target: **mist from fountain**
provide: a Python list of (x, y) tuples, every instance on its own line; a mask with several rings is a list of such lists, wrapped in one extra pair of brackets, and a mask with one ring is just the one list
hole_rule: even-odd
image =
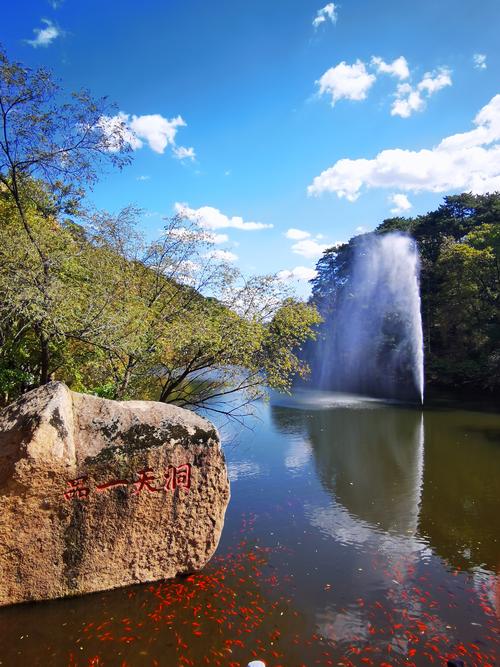
[(327, 333), (328, 341), (321, 351), (329, 359), (323, 359), (320, 385), (324, 388), (390, 398), (416, 398), (423, 402), (424, 388), (424, 367), (423, 338), (419, 284), (420, 264), (416, 243), (410, 236), (400, 233), (389, 233), (381, 235), (370, 234), (360, 240), (355, 247), (351, 274), (337, 301), (332, 320), (332, 331)]

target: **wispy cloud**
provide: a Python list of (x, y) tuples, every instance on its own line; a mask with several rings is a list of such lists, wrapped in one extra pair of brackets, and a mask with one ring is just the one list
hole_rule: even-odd
[(425, 93), (430, 96), (445, 87), (452, 85), (451, 72), (448, 68), (443, 67), (434, 72), (427, 72), (417, 86), (418, 90)]
[(35, 38), (31, 40), (24, 40), (30, 45), (35, 48), (48, 46), (58, 37), (62, 34), (59, 28), (53, 24), (52, 20), (46, 19), (41, 19), (41, 23), (46, 27), (36, 28), (32, 31), (35, 33)]
[(176, 145), (173, 149), (174, 158), (175, 157), (180, 160), (188, 159), (193, 160), (197, 157), (196, 156), (193, 146), (188, 148), (183, 146), (176, 147)]
[(337, 11), (338, 7), (333, 3), (329, 3), (317, 11), (316, 17), (314, 19), (312, 23), (313, 27), (316, 29), (324, 23), (328, 21), (335, 24), (337, 20)]
[(309, 232), (295, 228), (289, 228), (285, 233), (285, 237), (292, 240), (301, 240), (310, 237), (311, 235)]
[(138, 181), (145, 181), (150, 180), (150, 176), (148, 175), (140, 175), (136, 177), (137, 182)]
[(308, 259), (317, 259), (321, 256), (328, 246), (328, 245), (319, 243), (313, 239), (305, 239), (298, 241), (292, 245), (292, 252), (296, 254), (300, 255)]
[(486, 63), (487, 58), (486, 54), (479, 53), (475, 53), (473, 56), (473, 60), (474, 66), (476, 69), (480, 69), (482, 70), (487, 69), (487, 61)]
[(479, 111), (474, 120), (475, 129), (446, 137), (435, 147), (413, 151), (399, 148), (383, 150), (372, 159), (341, 159), (314, 179), (308, 189), (309, 195), (319, 195), (325, 192), (332, 192), (353, 202), (359, 197), (363, 187), (372, 188), (387, 188), (412, 192), (430, 192), (469, 191), (478, 194), (500, 190), (500, 94), (495, 96)]

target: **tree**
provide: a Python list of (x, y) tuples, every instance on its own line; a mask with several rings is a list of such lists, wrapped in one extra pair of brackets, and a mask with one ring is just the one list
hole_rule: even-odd
[(453, 363), (444, 362), (444, 371), (456, 378), (460, 373), (464, 382), (494, 388), (498, 381), (500, 338), (500, 225), (484, 223), (465, 236), (462, 243), (447, 242), (442, 249), (437, 264), (437, 270), (440, 282), (439, 302), (440, 306), (436, 313), (436, 320), (443, 346), (453, 354)]
[(271, 276), (244, 279), (238, 271), (216, 259), (211, 235), (180, 215), (166, 221), (162, 237), (150, 243), (136, 229), (140, 212), (130, 206), (114, 215), (104, 212), (89, 213), (77, 221), (47, 217), (31, 202), (25, 214), (44, 254), (50, 258), (50, 291), (38, 290), (45, 277), (37, 252), (24, 232), (11, 193), (3, 191), (0, 201), (0, 287), (5, 297), (0, 304), (0, 379), (5, 401), (42, 382), (43, 357), (38, 343), (41, 326), (49, 342), (49, 376), (65, 381), (71, 388), (113, 398), (148, 398), (192, 408), (204, 407), (240, 417), (249, 401), (265, 392), (266, 386), (288, 391), (293, 376), (307, 373), (307, 366), (297, 357), (301, 343), (314, 336), (313, 327), (320, 321), (315, 308), (291, 299), (284, 283)]
[[(374, 232), (378, 234), (400, 231), (411, 234), (417, 242), (421, 261), (421, 275), (420, 286), (426, 359), (426, 383), (457, 387), (468, 386), (498, 391), (500, 385), (500, 193), (477, 195), (464, 193), (446, 197), (437, 210), (412, 218), (391, 218), (383, 221)], [(335, 307), (344, 290), (349, 287), (355, 247), (363, 240), (363, 235), (352, 238), (347, 244), (326, 251), (317, 264), (317, 276), (312, 282), (313, 287), (312, 300), (317, 306), (326, 321), (317, 332), (327, 355), (328, 334), (335, 319)], [(309, 350), (307, 357), (313, 359), (315, 355)]]
[[(40, 233), (40, 227), (32, 221), (41, 215), (52, 221), (59, 215), (73, 211), (83, 193), (82, 186), (91, 186), (95, 181), (99, 170), (106, 162), (120, 167), (127, 163), (129, 146), (125, 127), (118, 121), (110, 123), (108, 119), (111, 108), (106, 99), (94, 100), (86, 90), (72, 94), (70, 101), (63, 101), (61, 90), (48, 71), (41, 69), (34, 71), (8, 60), (4, 51), (0, 49), (0, 185), (4, 194), (9, 193), (31, 249), (23, 245), (25, 252), (38, 261), (41, 271), (36, 280), (36, 289), (41, 300), (40, 312), (50, 313), (54, 285), (53, 260)], [(50, 373), (51, 333), (44, 317), (39, 317), (37, 329), (41, 360), (40, 383), (47, 383)]]
[[(109, 313), (110, 322), (120, 321), (114, 329), (119, 335), (108, 332), (99, 345), (106, 363), (100, 363), (100, 369), (107, 368), (108, 385), (115, 388), (109, 395), (114, 398), (146, 397), (191, 408), (206, 408), (237, 416), (248, 402), (264, 393), (266, 385), (288, 391), (293, 376), (307, 373), (308, 368), (297, 356), (297, 348), (306, 340), (314, 336), (313, 326), (320, 321), (316, 309), (290, 298), (286, 286), (273, 275), (246, 279), (235, 269), (217, 260), (213, 253), (211, 235), (191, 221), (176, 216), (167, 220), (161, 238), (151, 244), (135, 241), (135, 252), (127, 255), (124, 267), (127, 273), (125, 281), (113, 275), (112, 285), (127, 284), (127, 292), (123, 300), (111, 299), (109, 305), (112, 310), (120, 303), (119, 311), (128, 314), (124, 321), (118, 313)], [(112, 256), (125, 257), (121, 236), (132, 238), (131, 232), (123, 232), (123, 226), (103, 221), (92, 225), (97, 230), (92, 245), (101, 247), (104, 242)], [(93, 260), (86, 260), (87, 267)]]
[(245, 280), (235, 269), (217, 259), (211, 234), (179, 215), (167, 221), (161, 238), (149, 243), (136, 229), (140, 212), (130, 205), (117, 214), (84, 210), (79, 204), (85, 188), (91, 187), (105, 163), (121, 167), (129, 161), (130, 136), (119, 116), (113, 116), (106, 100), (93, 100), (87, 91), (74, 94), (68, 102), (46, 70), (32, 71), (12, 62), (0, 51), (0, 293), (0, 387), (5, 401), (52, 378), (65, 380), (72, 388), (114, 398), (152, 398), (193, 408), (207, 407), (234, 414), (238, 407), (265, 391), (265, 385), (288, 390), (293, 374), (304, 375), (308, 368), (295, 354), (305, 340), (314, 337), (313, 327), (319, 320), (315, 307), (291, 300), (283, 282), (269, 275)]
[[(83, 90), (71, 94), (69, 101), (64, 99), (63, 92), (46, 69), (33, 70), (9, 61), (4, 51), (0, 49), (0, 181), (11, 192), (22, 219), (25, 197), (30, 195), (29, 183), (34, 180), (42, 180), (50, 189), (52, 196), (50, 201), (51, 211), (64, 211), (64, 207), (73, 208), (76, 199), (82, 195), (81, 186), (88, 187), (95, 183), (100, 169), (107, 164), (121, 167), (129, 162), (129, 134), (124, 123), (115, 116), (111, 119), (114, 108), (106, 98), (94, 99), (88, 91)], [(26, 184), (29, 191), (23, 192)]]

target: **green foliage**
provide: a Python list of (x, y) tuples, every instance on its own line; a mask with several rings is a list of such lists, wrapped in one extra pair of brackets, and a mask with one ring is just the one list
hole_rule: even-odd
[(264, 331), (262, 347), (258, 354), (262, 357), (262, 366), (270, 386), (286, 393), (290, 390), (292, 379), (306, 377), (309, 372), (309, 366), (301, 357), (302, 346), (305, 342), (316, 338), (315, 327), (322, 321), (316, 308), (304, 303), (297, 302), (292, 299), (286, 299)]
[(135, 230), (139, 211), (129, 206), (116, 215), (83, 210), (82, 198), (106, 163), (121, 167), (128, 162), (129, 142), (124, 124), (113, 113), (106, 100), (95, 100), (85, 90), (66, 97), (46, 70), (32, 70), (10, 61), (0, 48), (0, 295), (0, 401), (6, 403), (25, 391), (54, 378), (66, 381), (73, 389), (111, 398), (152, 398), (194, 408), (207, 406), (234, 415), (242, 404), (264, 392), (266, 385), (287, 391), (294, 375), (308, 372), (295, 353), (314, 334), (312, 327), (319, 321), (314, 307), (290, 299), (284, 284), (271, 275), (244, 280), (234, 269), (212, 258), (209, 234), (180, 216), (167, 221), (161, 238), (151, 243)]
[(130, 149), (124, 124), (119, 121), (106, 122), (115, 109), (105, 98), (95, 99), (84, 89), (66, 96), (47, 69), (34, 70), (9, 60), (0, 45), (0, 181), (11, 193), (22, 215), (23, 202), (34, 181), (42, 179), (46, 188), (51, 191), (50, 213), (60, 212), (71, 213), (83, 195), (83, 188), (95, 182), (99, 171), (106, 163), (120, 167), (128, 163)]
[[(397, 231), (411, 234), (418, 244), (421, 260), (421, 292), (426, 360), (426, 382), (454, 387), (467, 386), (494, 391), (500, 390), (500, 193), (476, 195), (466, 193), (445, 198), (438, 210), (413, 218), (393, 218), (384, 220), (374, 232), (380, 234)], [(313, 300), (326, 320), (335, 316), (335, 303), (341, 290), (348, 284), (352, 263), (353, 250), (362, 237), (358, 236), (339, 248), (328, 250), (318, 262), (318, 275), (313, 281)]]
[[(245, 281), (236, 271), (209, 258), (207, 234), (179, 217), (167, 221), (162, 238), (150, 244), (137, 232), (135, 223), (139, 212), (129, 207), (115, 216), (98, 212), (76, 221), (50, 216), (32, 200), (23, 210), (32, 235), (27, 235), (10, 191), (0, 188), (0, 290), (3, 296), (0, 306), (0, 389), (3, 403), (50, 378), (64, 380), (72, 389), (110, 398), (150, 398), (193, 408), (209, 407), (236, 416), (248, 401), (263, 394), (266, 386), (288, 391), (293, 376), (306, 374), (308, 368), (296, 355), (303, 343), (314, 336), (313, 327), (319, 320), (315, 307), (290, 299), (282, 282), (269, 275)], [(51, 195), (41, 182), (33, 181), (30, 187), (38, 190), (37, 200)], [(48, 261), (40, 261), (39, 250)]]

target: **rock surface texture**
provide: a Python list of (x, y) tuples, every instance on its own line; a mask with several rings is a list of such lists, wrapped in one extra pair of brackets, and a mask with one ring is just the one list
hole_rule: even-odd
[(184, 409), (159, 403), (141, 401), (117, 402), (72, 392), (63, 384), (54, 382), (28, 393), (0, 413), (0, 605), (75, 595), (171, 577), (203, 568), (217, 547), (229, 498), (229, 485), (226, 467), (217, 432), (211, 423)]

